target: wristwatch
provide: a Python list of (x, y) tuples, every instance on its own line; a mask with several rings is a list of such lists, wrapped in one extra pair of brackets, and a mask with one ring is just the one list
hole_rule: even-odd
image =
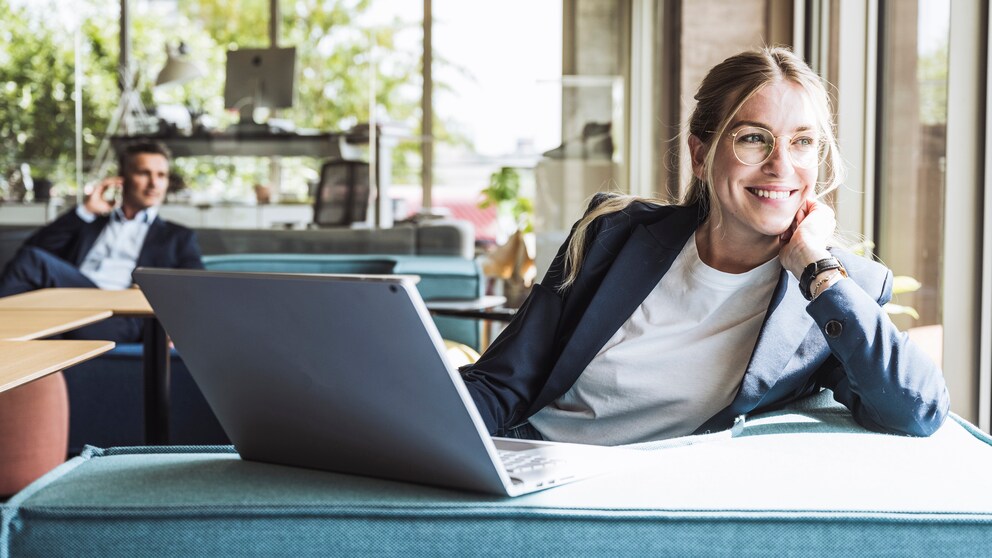
[(805, 267), (799, 280), (800, 291), (806, 300), (812, 300), (812, 295), (810, 291), (813, 279), (820, 274), (826, 271), (834, 269), (839, 269), (843, 276), (847, 276), (846, 270), (836, 257), (829, 257), (814, 262)]

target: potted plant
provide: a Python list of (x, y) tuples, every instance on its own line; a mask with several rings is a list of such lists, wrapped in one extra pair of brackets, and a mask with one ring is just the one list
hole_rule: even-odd
[(501, 225), (509, 229), (507, 240), (502, 244), (485, 259), (483, 266), (484, 273), (488, 276), (504, 280), (504, 294), (507, 298), (507, 307), (518, 307), (526, 297), (536, 275), (533, 232), (533, 200), (521, 194), (521, 180), (519, 172), (511, 167), (503, 167), (491, 175), (489, 186), (482, 190), (483, 199), (479, 205), (481, 209), (496, 206)]

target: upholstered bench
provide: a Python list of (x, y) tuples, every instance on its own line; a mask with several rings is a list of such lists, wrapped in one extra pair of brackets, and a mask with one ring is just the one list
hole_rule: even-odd
[(240, 460), (230, 447), (91, 448), (34, 483), (3, 505), (0, 557), (43, 556), (347, 556), (356, 555), (425, 556), (876, 556), (989, 556), (992, 542), (992, 439), (954, 416), (933, 437), (922, 439), (871, 433), (855, 425), (847, 411), (831, 403), (825, 393), (778, 412), (752, 417), (730, 431), (635, 446), (646, 451), (646, 462), (635, 468), (513, 499)]

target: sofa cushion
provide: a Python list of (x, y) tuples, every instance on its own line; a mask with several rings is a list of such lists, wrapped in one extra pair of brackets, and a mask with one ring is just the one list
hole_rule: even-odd
[(232, 556), (255, 555), (308, 556), (366, 555), (691, 556), (983, 556), (992, 542), (992, 439), (955, 416), (929, 439), (871, 433), (857, 426), (846, 411), (831, 402), (828, 393), (783, 411), (754, 417), (732, 431), (639, 445), (649, 459), (640, 467), (512, 499), (240, 460), (231, 448), (146, 448), (90, 449), (19, 493), (5, 505), (0, 533), (0, 556)]

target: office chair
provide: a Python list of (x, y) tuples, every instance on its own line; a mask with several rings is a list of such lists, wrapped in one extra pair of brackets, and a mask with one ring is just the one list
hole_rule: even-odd
[(353, 223), (366, 221), (370, 194), (369, 166), (367, 162), (340, 160), (325, 162), (321, 168), (320, 177), (314, 200), (314, 224), (319, 227), (351, 226)]

